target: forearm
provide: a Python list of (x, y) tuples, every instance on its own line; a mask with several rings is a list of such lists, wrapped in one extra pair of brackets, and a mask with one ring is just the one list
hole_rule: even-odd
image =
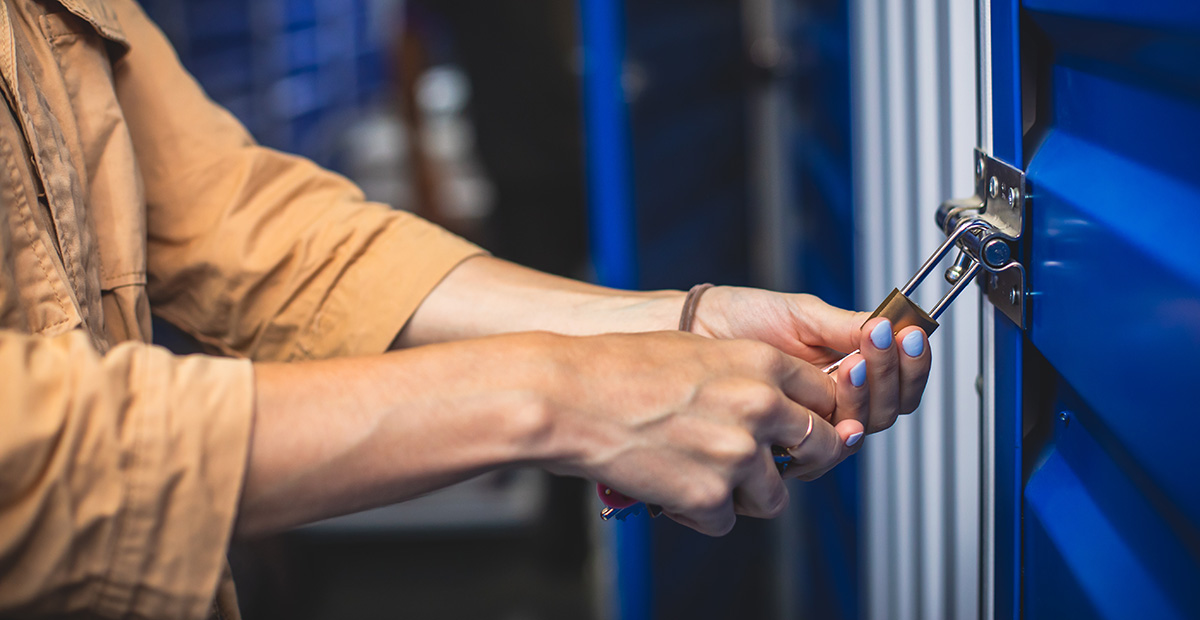
[(409, 499), (489, 470), (544, 457), (547, 417), (542, 397), (533, 386), (544, 383), (554, 367), (536, 352), (548, 335), (527, 334), (434, 346), (370, 357), (290, 364), (261, 364), (256, 367), (256, 413), (247, 476), (237, 524), (238, 535), (260, 534), (350, 512)]
[(715, 340), (667, 330), (644, 334), (616, 334), (581, 337), (529, 332), (424, 346), (367, 358), (257, 366), (255, 425), (236, 530), (241, 536), (271, 532), (340, 514), (404, 500), (493, 469), (521, 463), (592, 479), (664, 507), (673, 516), (703, 532), (722, 533), (732, 525), (735, 495), (738, 509), (756, 516), (777, 515), (787, 497), (768, 446), (803, 446), (796, 458), (802, 473), (832, 466), (848, 454), (847, 438), (863, 429), (856, 419), (833, 425), (825, 421), (834, 415), (836, 384), (820, 370), (764, 344), (743, 340)]
[(393, 343), (403, 350), (377, 356), (292, 364), (256, 365), (256, 417), (247, 477), (238, 523), (241, 536), (274, 531), (324, 518), (408, 499), (499, 467), (550, 460), (545, 434), (550, 425), (546, 391), (555, 368), (548, 351), (564, 344), (534, 330), (569, 335), (672, 330), (676, 325), (684, 293), (619, 291), (541, 273), (484, 255), (464, 261), (435, 288)]
[(570, 335), (585, 335), (620, 332), (627, 333), (675, 329), (684, 295), (678, 291), (635, 292), (611, 289), (542, 273), (488, 256), (480, 256), (465, 261), (448, 274), (421, 305), (392, 345), (399, 348), (480, 337), (494, 334), (538, 330)]

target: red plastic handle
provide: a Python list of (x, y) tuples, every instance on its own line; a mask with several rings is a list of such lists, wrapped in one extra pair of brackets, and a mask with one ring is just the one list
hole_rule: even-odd
[(597, 492), (602, 502), (607, 506), (619, 510), (636, 504), (639, 500), (631, 498), (603, 484), (597, 484)]

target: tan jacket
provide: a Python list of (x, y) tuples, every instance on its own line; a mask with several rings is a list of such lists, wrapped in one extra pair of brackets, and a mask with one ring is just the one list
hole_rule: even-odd
[[(224, 560), (244, 475), (253, 403), (251, 360), (295, 360), (383, 352), (421, 300), (455, 264), (480, 250), (425, 222), (365, 201), (353, 184), (304, 160), (257, 146), (233, 117), (210, 101), (180, 65), (168, 43), (132, 0), (0, 0), (0, 85), (8, 108), (0, 111), (0, 616), (66, 615), (88, 617), (202, 618), (211, 613), (237, 617)], [(221, 354), (241, 360), (203, 356), (179, 357), (149, 345), (151, 309)]]

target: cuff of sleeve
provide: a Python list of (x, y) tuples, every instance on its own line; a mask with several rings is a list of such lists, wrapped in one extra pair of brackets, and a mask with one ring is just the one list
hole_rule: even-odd
[(312, 326), (297, 344), (301, 358), (315, 359), (383, 353), (430, 292), (464, 259), (487, 253), (477, 246), (433, 224), (404, 212), (395, 212), (395, 217), (381, 234), (346, 271), (317, 314)]
[(201, 356), (177, 357), (158, 347), (131, 346), (130, 384), (142, 388), (133, 390), (134, 405), (122, 445), (126, 485), (109, 574), (97, 606), (119, 617), (207, 618), (223, 570), (245, 476), (253, 416), (253, 370), (250, 362)]

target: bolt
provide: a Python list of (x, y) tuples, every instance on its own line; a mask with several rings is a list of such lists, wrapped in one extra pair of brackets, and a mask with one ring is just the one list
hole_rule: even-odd
[(1017, 202), (1018, 196), (1017, 190), (1013, 187), (1010, 187), (1007, 192), (1007, 200), (1010, 207), (1015, 207)]
[(957, 283), (965, 273), (967, 268), (972, 264), (972, 260), (964, 251), (960, 250), (952, 266), (946, 271), (944, 276), (947, 282), (951, 284)]
[(1009, 293), (1009, 300), (1011, 305), (1017, 305), (1020, 299), (1020, 293), (1016, 287), (1013, 287)]
[(983, 178), (985, 169), (984, 164), (982, 157), (977, 158), (976, 173), (978, 178)]
[(1011, 250), (1006, 242), (998, 238), (994, 238), (987, 242), (983, 249), (984, 259), (990, 267), (1000, 267), (1007, 263), (1011, 255)]
[(990, 197), (995, 198), (999, 195), (999, 183), (996, 177), (994, 176), (990, 178), (988, 189)]

